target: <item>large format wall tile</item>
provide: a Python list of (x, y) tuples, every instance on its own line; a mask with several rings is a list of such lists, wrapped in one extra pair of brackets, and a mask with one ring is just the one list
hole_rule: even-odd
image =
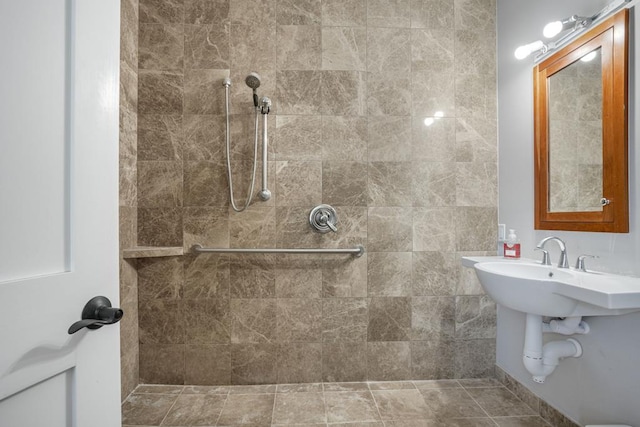
[[(122, 302), (136, 319), (123, 326), (123, 363), (123, 391), (136, 381), (185, 384), (256, 384), (291, 382), (434, 379), (489, 375), (493, 371), (495, 342), (495, 305), (486, 297), (473, 273), (460, 266), (460, 256), (493, 253), (497, 212), (495, 56), (495, 0), (138, 0), (123, 1), (120, 137), (122, 245), (183, 246), (184, 256), (140, 260), (121, 263)], [(230, 207), (227, 164), (224, 78), (230, 77), (230, 152), (235, 202), (243, 207), (253, 170), (255, 119), (252, 92), (244, 80), (251, 71), (262, 77), (257, 95), (271, 97), (272, 107), (267, 120), (269, 142), (267, 172), (272, 198), (265, 203), (256, 196), (246, 211), (237, 213)], [(190, 251), (193, 244), (223, 248), (367, 248), (365, 255), (195, 254)], [(373, 395), (337, 386), (356, 406), (341, 408), (336, 419), (317, 418), (322, 423), (350, 422), (366, 418)], [(242, 394), (232, 400), (256, 406), (256, 418), (244, 422), (260, 424), (261, 416), (274, 409), (284, 423), (292, 413), (282, 402), (257, 394)], [(321, 202), (333, 205), (338, 213), (337, 233), (314, 233), (309, 224), (309, 211)], [(390, 401), (381, 389), (382, 417), (396, 412), (410, 415), (423, 400), (417, 393), (407, 392), (407, 402)], [(240, 412), (222, 407), (219, 423), (239, 423)], [(258, 151), (254, 197), (262, 187), (262, 152)], [(316, 399), (307, 416), (324, 418), (324, 403)], [(585, 165), (595, 165), (591, 149), (580, 153)], [(579, 182), (586, 184), (596, 167), (584, 168)], [(193, 405), (204, 404), (207, 398), (195, 396)], [(370, 421), (379, 421), (379, 413), (373, 410)], [(131, 343), (140, 342), (140, 357)], [(447, 399), (443, 391), (433, 399)]]

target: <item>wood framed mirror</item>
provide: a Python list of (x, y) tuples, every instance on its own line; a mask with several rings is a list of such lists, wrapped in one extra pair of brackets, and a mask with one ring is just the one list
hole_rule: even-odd
[(628, 196), (627, 94), (628, 78), (628, 10), (625, 9), (593, 26), (534, 67), (534, 137), (535, 229), (625, 233), (629, 231)]

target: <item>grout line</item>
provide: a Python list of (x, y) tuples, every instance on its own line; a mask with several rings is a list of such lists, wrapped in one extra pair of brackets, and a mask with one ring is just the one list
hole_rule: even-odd
[(180, 392), (176, 397), (173, 403), (169, 409), (166, 413), (159, 425), (163, 425), (164, 422), (169, 414), (173, 409), (177, 402), (179, 398), (183, 394), (185, 387), (183, 386)]
[[(462, 388), (467, 395), (477, 404), (486, 415), (487, 417), (491, 418), (491, 417), (485, 409), (468, 391), (468, 390), (463, 387)], [(455, 380), (460, 384), (459, 381)], [(492, 420), (494, 423), (496, 422)]]
[(370, 395), (371, 395), (375, 405), (379, 418), (380, 422), (384, 422), (383, 423), (386, 427), (386, 424), (382, 417), (378, 403), (373, 392), (370, 387), (370, 385), (367, 381), (367, 386), (369, 390)]

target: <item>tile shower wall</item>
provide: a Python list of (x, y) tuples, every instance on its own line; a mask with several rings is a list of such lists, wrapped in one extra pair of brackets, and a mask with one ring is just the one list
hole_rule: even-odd
[[(140, 383), (213, 384), (463, 378), (492, 374), (495, 350), (495, 307), (459, 261), (461, 254), (495, 251), (496, 198), (495, 0), (140, 0), (139, 22), (138, 245), (238, 247), (347, 247), (363, 243), (368, 251), (363, 257), (291, 255), (206, 255), (142, 259), (138, 262)], [(232, 77), (232, 153), (235, 193), (243, 202), (251, 169), (253, 118), (250, 92), (243, 79), (252, 70), (263, 76), (259, 92), (272, 98), (275, 107), (269, 117), (270, 146), (269, 175), (273, 198), (267, 202), (255, 201), (243, 214), (230, 210), (224, 151), (224, 77)], [(308, 227), (309, 209), (322, 202), (335, 206), (339, 218), (337, 234), (318, 235)]]
[[(137, 184), (136, 173), (137, 151), (137, 109), (138, 77), (138, 0), (121, 0), (121, 41), (120, 82), (120, 172), (120, 249), (135, 247), (137, 239)], [(121, 339), (121, 391), (123, 400), (137, 385), (139, 377), (139, 356), (137, 275), (134, 264), (120, 257), (120, 303), (125, 315), (120, 323)]]

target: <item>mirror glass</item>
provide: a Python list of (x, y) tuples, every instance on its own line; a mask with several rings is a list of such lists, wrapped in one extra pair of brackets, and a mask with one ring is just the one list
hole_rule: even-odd
[(601, 199), (603, 195), (602, 182), (603, 178), (602, 103), (602, 56), (600, 46), (548, 78), (549, 92), (548, 102), (549, 130), (549, 212), (559, 212), (602, 211)]

